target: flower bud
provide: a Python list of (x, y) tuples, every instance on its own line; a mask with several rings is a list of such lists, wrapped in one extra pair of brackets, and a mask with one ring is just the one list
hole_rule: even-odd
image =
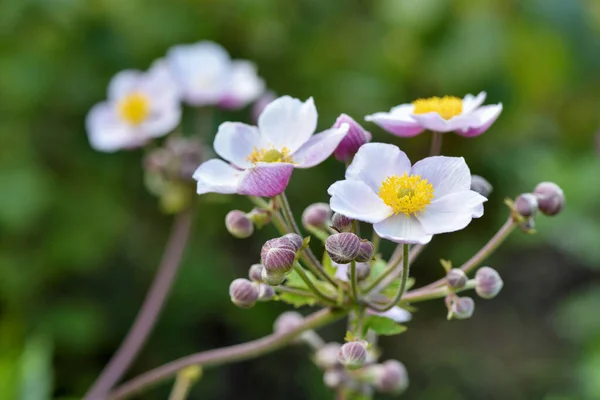
[(323, 379), (325, 386), (331, 389), (336, 389), (340, 387), (345, 381), (347, 377), (343, 370), (336, 369), (330, 369), (325, 371)]
[(460, 297), (455, 299), (451, 304), (451, 312), (453, 317), (457, 319), (467, 319), (471, 317), (474, 311), (475, 304), (472, 298), (468, 297)]
[(330, 235), (326, 241), (325, 248), (331, 259), (333, 261), (340, 264), (346, 264), (355, 259), (359, 251), (360, 245), (360, 239), (354, 233), (346, 232)]
[(250, 267), (249, 272), (249, 277), (251, 281), (256, 282), (262, 282), (262, 277), (261, 275), (264, 268), (262, 264), (254, 264)]
[(331, 209), (327, 203), (315, 203), (310, 205), (303, 211), (302, 218), (302, 222), (305, 227), (324, 227), (327, 223), (331, 215)]
[(471, 175), (471, 190), (475, 191), (485, 197), (488, 197), (491, 193), (493, 189), (492, 185), (488, 181), (482, 177), (478, 175)]
[(452, 289), (462, 289), (466, 284), (468, 279), (464, 271), (458, 268), (454, 268), (449, 271), (446, 276), (447, 285)]
[(239, 210), (231, 210), (227, 215), (225, 219), (226, 228), (234, 237), (242, 239), (250, 237), (254, 231), (254, 226), (251, 220), (247, 217), (245, 213)]
[(342, 365), (343, 365), (348, 369), (353, 370), (361, 368), (365, 364), (367, 357), (366, 343), (363, 341), (352, 341), (346, 343), (342, 345), (338, 353), (338, 359)]
[(408, 375), (406, 368), (401, 362), (394, 360), (388, 360), (382, 364), (375, 366), (376, 368), (374, 372), (374, 385), (378, 391), (385, 393), (391, 393), (398, 394), (406, 390), (409, 384)]
[(354, 220), (350, 218), (338, 213), (334, 213), (332, 217), (332, 226), (339, 232), (350, 232), (352, 229), (352, 225)]
[(232, 302), (238, 306), (244, 308), (249, 308), (253, 306), (258, 299), (259, 295), (259, 291), (256, 285), (246, 279), (238, 278), (233, 281), (230, 285), (229, 290), (230, 297)]
[[(371, 272), (369, 263), (356, 263), (356, 269), (357, 281), (361, 281), (367, 278)], [(351, 280), (351, 267), (347, 266), (346, 272), (347, 274), (348, 280)]]
[(341, 114), (337, 119), (332, 128), (339, 128), (344, 124), (349, 124), (349, 131), (339, 144), (334, 153), (335, 158), (339, 161), (344, 162), (350, 162), (360, 147), (364, 144), (371, 141), (372, 136), (370, 132), (366, 131), (362, 126), (349, 116), (345, 114)]
[(261, 260), (265, 269), (270, 273), (284, 274), (290, 272), (293, 267), (296, 255), (295, 243), (293, 243), (289, 238), (281, 237), (283, 238), (272, 239), (266, 242), (261, 251)]
[(268, 224), (271, 220), (271, 214), (268, 210), (260, 208), (254, 208), (246, 215), (252, 222), (256, 227), (261, 228)]
[(475, 290), (478, 295), (482, 298), (486, 299), (490, 299), (496, 296), (501, 290), (503, 286), (503, 282), (500, 276), (497, 271), (492, 268), (486, 266), (480, 268), (476, 273), (475, 277), (476, 283)]
[(303, 245), (303, 241), (302, 237), (297, 234), (293, 233), (290, 233), (285, 235), (280, 238), (280, 245), (287, 242), (291, 244), (295, 250), (296, 252), (300, 250), (301, 249)]
[(268, 301), (272, 299), (275, 295), (275, 291), (272, 287), (267, 284), (260, 283), (258, 286), (259, 293), (258, 298), (259, 301)]
[(333, 368), (339, 365), (338, 354), (341, 348), (340, 344), (335, 342), (331, 342), (326, 344), (315, 352), (314, 361), (316, 365), (325, 370)]
[(514, 206), (515, 210), (523, 217), (531, 217), (535, 215), (538, 209), (538, 202), (537, 197), (533, 194), (529, 193), (525, 193), (520, 195), (515, 199)]
[(372, 258), (374, 253), (374, 248), (373, 244), (369, 241), (365, 240), (361, 240), (359, 246), (359, 250), (357, 255), (355, 259), (355, 261), (360, 262), (367, 262), (371, 261)]
[(551, 182), (542, 182), (535, 187), (534, 192), (538, 201), (539, 210), (546, 215), (551, 216), (558, 214), (564, 207), (565, 203), (565, 198), (563, 190), (557, 185)]
[(261, 276), (262, 282), (263, 282), (271, 286), (277, 286), (281, 284), (285, 279), (285, 274), (282, 272), (276, 272), (278, 271), (272, 272), (269, 271), (265, 268), (263, 268), (261, 272)]
[(303, 324), (304, 320), (303, 316), (299, 313), (294, 311), (286, 311), (278, 316), (274, 323), (274, 333), (279, 334), (286, 334), (291, 332), (298, 328)]

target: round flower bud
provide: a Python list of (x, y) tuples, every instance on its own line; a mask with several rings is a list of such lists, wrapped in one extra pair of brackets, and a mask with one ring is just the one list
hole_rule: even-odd
[(468, 297), (459, 297), (452, 302), (451, 307), (451, 311), (454, 318), (459, 319), (467, 319), (471, 317), (474, 311), (475, 304), (472, 298)]
[[(361, 281), (365, 279), (369, 276), (370, 272), (370, 267), (369, 263), (356, 263), (356, 269), (357, 281)], [(349, 281), (351, 278), (351, 267), (349, 264), (346, 271), (348, 279)]]
[(253, 306), (258, 299), (259, 295), (259, 291), (256, 285), (246, 279), (238, 278), (233, 281), (230, 285), (229, 290), (230, 297), (232, 302), (236, 305), (243, 308), (249, 308)]
[(271, 220), (271, 215), (270, 211), (260, 208), (254, 208), (246, 215), (253, 223), (256, 227), (261, 228), (268, 224)]
[(291, 271), (293, 267), (296, 255), (296, 251), (291, 249), (288, 247), (274, 247), (267, 251), (263, 260), (262, 259), (262, 263), (265, 269), (270, 273), (276, 273), (285, 274)]
[(531, 217), (535, 215), (538, 209), (538, 201), (537, 197), (533, 194), (529, 193), (525, 193), (518, 196), (515, 200), (514, 205), (515, 209), (521, 216), (526, 217)]
[(346, 264), (355, 259), (359, 251), (360, 245), (360, 239), (354, 233), (346, 232), (342, 232), (329, 236), (326, 241), (325, 248), (331, 259), (333, 261), (340, 264)]
[(274, 323), (274, 333), (279, 334), (286, 334), (292, 332), (303, 324), (304, 320), (303, 316), (299, 313), (294, 311), (286, 311), (278, 316)]
[(340, 344), (335, 342), (331, 342), (326, 344), (315, 352), (314, 361), (316, 365), (323, 369), (330, 369), (335, 367), (339, 365), (338, 354), (341, 348)]
[(231, 210), (226, 216), (225, 221), (226, 227), (229, 233), (233, 235), (234, 237), (242, 239), (250, 237), (254, 231), (254, 226), (252, 222), (245, 213), (239, 210)]
[(303, 245), (303, 241), (302, 237), (297, 234), (293, 233), (289, 233), (281, 237), (279, 243), (281, 245), (286, 242), (290, 244), (294, 248), (296, 252), (300, 250), (301, 249)]
[(370, 141), (372, 137), (371, 133), (365, 130), (362, 126), (349, 116), (345, 114), (341, 114), (337, 119), (332, 128), (339, 128), (344, 124), (349, 124), (349, 131), (339, 144), (334, 153), (335, 158), (339, 161), (346, 162), (351, 161), (358, 150), (362, 145)]
[(272, 299), (275, 295), (275, 291), (272, 287), (267, 284), (259, 283), (261, 284), (258, 284), (259, 293), (258, 300), (261, 301), (268, 301)]
[(350, 218), (338, 213), (334, 213), (332, 217), (332, 226), (339, 232), (350, 232), (352, 229), (353, 222), (354, 220)]
[(491, 193), (493, 189), (492, 185), (488, 181), (482, 177), (478, 175), (471, 175), (471, 190), (475, 191), (485, 197), (488, 197)]
[(370, 241), (366, 240), (361, 240), (359, 246), (359, 250), (357, 255), (355, 259), (355, 261), (360, 262), (367, 262), (371, 261), (372, 258), (374, 253), (374, 247), (372, 243)]
[(344, 365), (347, 369), (354, 370), (363, 367), (366, 361), (367, 357), (367, 352), (365, 343), (362, 341), (351, 341), (353, 342), (348, 342), (342, 345), (338, 353), (338, 359), (342, 365)]
[(551, 216), (558, 214), (564, 207), (565, 203), (565, 198), (563, 190), (557, 185), (551, 182), (542, 182), (535, 187), (534, 192), (538, 201), (539, 210), (546, 215)]
[(374, 384), (377, 390), (384, 393), (391, 393), (398, 394), (406, 390), (409, 384), (408, 375), (406, 368), (401, 362), (394, 360), (388, 360), (378, 366), (374, 374)]
[(323, 379), (325, 386), (331, 389), (336, 389), (342, 385), (346, 379), (346, 374), (342, 370), (336, 369), (330, 369), (325, 371)]
[(327, 203), (315, 203), (308, 206), (304, 211), (302, 215), (302, 222), (305, 227), (317, 227), (317, 228), (326, 226), (327, 222), (328, 222), (331, 215), (331, 209)]
[(277, 286), (281, 284), (285, 279), (285, 274), (281, 272), (270, 272), (265, 268), (263, 268), (261, 272), (261, 276), (262, 282), (266, 283), (268, 285), (273, 286)]
[(468, 279), (464, 271), (458, 268), (454, 268), (449, 271), (446, 276), (447, 285), (452, 289), (462, 289), (466, 284)]
[(262, 264), (254, 264), (250, 267), (249, 272), (249, 277), (251, 281), (256, 282), (262, 282), (262, 272), (264, 268)]
[(475, 277), (476, 283), (475, 290), (478, 295), (482, 298), (486, 299), (490, 299), (496, 296), (501, 290), (503, 286), (503, 282), (500, 276), (497, 271), (492, 268), (485, 266), (487, 267), (481, 267), (476, 273)]

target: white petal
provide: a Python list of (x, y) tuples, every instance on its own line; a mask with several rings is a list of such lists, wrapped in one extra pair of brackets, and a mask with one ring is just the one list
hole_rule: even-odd
[(412, 316), (410, 312), (397, 306), (395, 306), (388, 311), (382, 312), (369, 311), (370, 314), (378, 315), (384, 317), (391, 319), (396, 322), (399, 323), (407, 322), (411, 320)]
[(414, 217), (403, 214), (397, 214), (373, 225), (375, 231), (380, 237), (399, 243), (427, 244), (433, 236), (425, 231), (418, 220)]
[(165, 107), (180, 107), (180, 92), (177, 83), (164, 59), (159, 59), (154, 62), (146, 74), (144, 74), (141, 84), (142, 89), (151, 99), (151, 107), (153, 111), (158, 111)]
[(312, 167), (322, 162), (332, 154), (349, 131), (349, 124), (344, 124), (338, 128), (332, 128), (324, 131), (309, 138), (309, 140), (300, 147), (296, 152), (292, 154), (292, 158), (295, 163), (297, 168), (307, 168)]
[(163, 136), (171, 132), (178, 126), (181, 119), (181, 109), (178, 104), (177, 105), (163, 108), (152, 112), (148, 118), (137, 128), (147, 137), (158, 137)]
[(426, 129), (436, 132), (448, 132), (460, 129), (466, 129), (477, 125), (479, 120), (472, 114), (462, 114), (455, 116), (448, 120), (444, 119), (436, 112), (430, 112), (423, 114), (413, 114), (412, 117), (422, 125)]
[(462, 114), (467, 114), (473, 111), (483, 104), (487, 95), (485, 91), (481, 91), (476, 97), (468, 93), (463, 99), (462, 110)]
[(426, 158), (416, 163), (412, 168), (411, 173), (415, 175), (420, 175), (422, 179), (426, 179), (434, 186), (434, 200), (455, 192), (466, 191), (470, 189), (471, 179), (470, 170), (462, 157), (456, 157), (436, 156)]
[(397, 106), (391, 109), (390, 112), (379, 112), (365, 117), (365, 120), (373, 122), (389, 132), (400, 137), (410, 137), (418, 135), (424, 130), (420, 123), (416, 121), (411, 117), (414, 107), (412, 104), (408, 103)]
[(416, 216), (427, 233), (434, 234), (452, 232), (465, 228), (470, 222), (477, 207), (481, 206), (487, 199), (474, 191), (468, 190), (447, 195), (435, 200), (426, 207), (424, 211)]
[(341, 281), (347, 282), (348, 280), (348, 269), (350, 266), (350, 264), (339, 264), (335, 262), (332, 261), (332, 266), (336, 267), (335, 278)]
[(222, 160), (216, 159), (211, 159), (200, 165), (194, 173), (193, 177), (197, 182), (197, 193), (202, 194), (212, 192), (216, 193), (231, 194), (236, 193), (239, 181), (244, 172), (236, 169)]
[(283, 96), (269, 103), (259, 117), (258, 124), (259, 130), (265, 141), (276, 148), (287, 147), (292, 153), (299, 149), (303, 144), (307, 142), (316, 129), (317, 121), (317, 112), (312, 97), (304, 102), (289, 96)]
[(135, 70), (125, 70), (116, 74), (111, 80), (108, 87), (108, 100), (116, 101), (120, 99), (124, 96), (130, 93), (135, 91), (138, 87), (143, 74), (141, 71)]
[(477, 136), (485, 132), (496, 120), (502, 111), (503, 109), (502, 103), (494, 105), (487, 105), (479, 108), (470, 114), (478, 119), (478, 123), (468, 129), (460, 129), (456, 132), (460, 135), (467, 137), (472, 137)]
[(342, 214), (351, 218), (366, 222), (373, 223), (381, 221), (388, 217), (393, 212), (391, 208), (384, 203), (364, 182), (352, 180), (337, 181), (329, 187), (328, 192), (331, 197), (330, 206), (333, 211)]
[(252, 62), (243, 60), (236, 60), (232, 62), (228, 88), (220, 103), (226, 107), (231, 108), (240, 108), (257, 99), (265, 90), (265, 81), (259, 77), (257, 73), (256, 67)]
[(228, 80), (230, 76), (231, 61), (228, 53), (223, 47), (215, 43), (207, 41), (203, 41), (193, 44), (175, 46), (169, 50), (166, 57), (169, 67), (178, 83), (186, 101), (191, 104), (198, 106), (218, 103), (228, 87)]
[(483, 204), (479, 204), (472, 209), (472, 217), (475, 218), (480, 218), (484, 213), (484, 209)]
[(114, 107), (111, 103), (104, 102), (96, 105), (90, 110), (86, 117), (86, 128), (91, 146), (96, 150), (108, 152), (113, 152), (122, 149), (138, 147), (143, 145), (147, 139), (142, 132), (123, 122), (117, 115)]
[(368, 185), (374, 193), (378, 193), (382, 182), (389, 176), (394, 175), (403, 175), (405, 172), (410, 173), (411, 164), (406, 154), (396, 146), (390, 144), (378, 143), (367, 143), (359, 148), (351, 164), (346, 171), (346, 179), (357, 180), (362, 181)]
[(259, 149), (265, 146), (261, 139), (261, 137), (256, 127), (241, 123), (229, 122), (225, 122), (220, 125), (214, 141), (214, 148), (216, 153), (224, 159), (241, 168), (249, 168), (252, 164), (247, 158), (252, 153), (255, 148)]

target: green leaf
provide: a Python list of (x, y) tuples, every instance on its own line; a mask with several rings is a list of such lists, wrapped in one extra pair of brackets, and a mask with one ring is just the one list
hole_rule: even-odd
[(283, 292), (276, 299), (292, 305), (297, 308), (307, 305), (311, 306), (316, 303), (316, 299), (312, 297), (298, 294), (295, 293)]
[(332, 262), (327, 252), (324, 252), (322, 260), (322, 264), (324, 268), (325, 273), (331, 277), (334, 277), (336, 272), (336, 268), (333, 267)]
[[(333, 296), (337, 295), (337, 293), (333, 286), (326, 282), (319, 280), (309, 271), (305, 270), (306, 274), (316, 287), (324, 293), (328, 295)], [(298, 274), (296, 271), (292, 270), (287, 276), (285, 285), (291, 287), (307, 290), (311, 291), (306, 284)]]
[(371, 329), (378, 334), (388, 336), (400, 334), (406, 331), (406, 327), (388, 318), (376, 315), (370, 315), (366, 320), (365, 325), (365, 329)]
[(347, 331), (345, 336), (344, 339), (346, 342), (350, 342), (358, 340), (357, 339), (357, 338), (351, 331)]

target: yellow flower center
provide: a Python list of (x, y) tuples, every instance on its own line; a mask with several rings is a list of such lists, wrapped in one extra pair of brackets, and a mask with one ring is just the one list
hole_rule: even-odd
[(118, 112), (121, 118), (130, 124), (137, 125), (146, 120), (150, 113), (150, 102), (147, 96), (141, 93), (131, 93), (118, 102)]
[(420, 175), (407, 175), (405, 172), (403, 176), (393, 175), (386, 178), (380, 186), (378, 195), (385, 203), (392, 208), (395, 214), (403, 213), (406, 215), (414, 214), (425, 209), (434, 197), (434, 187), (425, 179), (421, 179)]
[(273, 148), (269, 149), (263, 148), (259, 149), (255, 147), (253, 151), (247, 158), (247, 160), (253, 163), (262, 162), (266, 162), (270, 163), (277, 162), (282, 162), (293, 163), (292, 159), (289, 155), (290, 151), (286, 146), (279, 150)]
[(414, 108), (413, 114), (423, 114), (431, 112), (436, 112), (443, 118), (447, 120), (462, 113), (463, 105), (462, 99), (452, 96), (446, 96), (442, 97), (433, 97), (425, 99), (419, 99), (413, 102)]

